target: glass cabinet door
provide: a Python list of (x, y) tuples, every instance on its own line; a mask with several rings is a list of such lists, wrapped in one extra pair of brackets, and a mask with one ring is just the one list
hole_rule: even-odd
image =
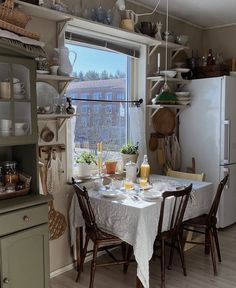
[[(0, 136), (5, 137), (14, 136), (19, 137), (32, 135), (32, 108), (31, 81), (30, 76), (31, 71), (28, 65), (19, 64), (13, 63), (1, 63), (1, 57), (0, 60)], [(19, 59), (15, 62), (20, 62)]]

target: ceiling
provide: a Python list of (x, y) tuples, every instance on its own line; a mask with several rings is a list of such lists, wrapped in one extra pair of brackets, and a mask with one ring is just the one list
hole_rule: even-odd
[[(208, 28), (216, 26), (221, 26), (228, 25), (236, 23), (236, 0), (169, 0), (169, 14), (176, 17), (180, 18), (191, 23), (199, 26), (203, 28)], [(141, 3), (150, 7), (155, 7), (157, 0), (139, 0), (135, 2)], [(166, 11), (166, 0), (160, 0), (158, 10), (164, 12)]]

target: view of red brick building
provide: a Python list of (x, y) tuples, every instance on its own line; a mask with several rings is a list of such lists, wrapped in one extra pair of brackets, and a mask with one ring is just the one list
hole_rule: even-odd
[[(78, 146), (83, 147), (89, 143), (91, 146), (95, 145), (98, 141), (102, 141), (108, 145), (110, 150), (116, 150), (125, 142), (126, 136), (126, 125), (127, 110), (126, 103), (118, 102), (111, 102), (114, 101), (122, 101), (126, 100), (126, 79), (108, 79), (104, 80), (80, 81), (72, 81), (67, 89), (66, 94), (74, 99), (85, 99), (85, 101), (79, 101), (73, 100), (72, 102), (75, 107), (76, 105), (76, 114), (78, 114), (76, 121), (75, 142)], [(108, 102), (99, 102), (99, 100), (105, 100)], [(86, 101), (86, 99), (94, 100), (96, 101)]]

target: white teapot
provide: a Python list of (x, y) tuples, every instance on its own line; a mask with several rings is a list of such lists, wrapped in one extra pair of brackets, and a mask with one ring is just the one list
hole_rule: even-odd
[(126, 179), (128, 179), (133, 182), (136, 182), (138, 173), (139, 173), (139, 168), (137, 164), (133, 162), (129, 161), (125, 166), (126, 170)]

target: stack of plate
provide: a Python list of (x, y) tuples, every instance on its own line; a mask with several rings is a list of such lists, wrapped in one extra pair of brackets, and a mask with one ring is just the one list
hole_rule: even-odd
[(190, 92), (175, 92), (177, 99), (177, 104), (183, 105), (187, 105), (190, 104), (191, 101)]

